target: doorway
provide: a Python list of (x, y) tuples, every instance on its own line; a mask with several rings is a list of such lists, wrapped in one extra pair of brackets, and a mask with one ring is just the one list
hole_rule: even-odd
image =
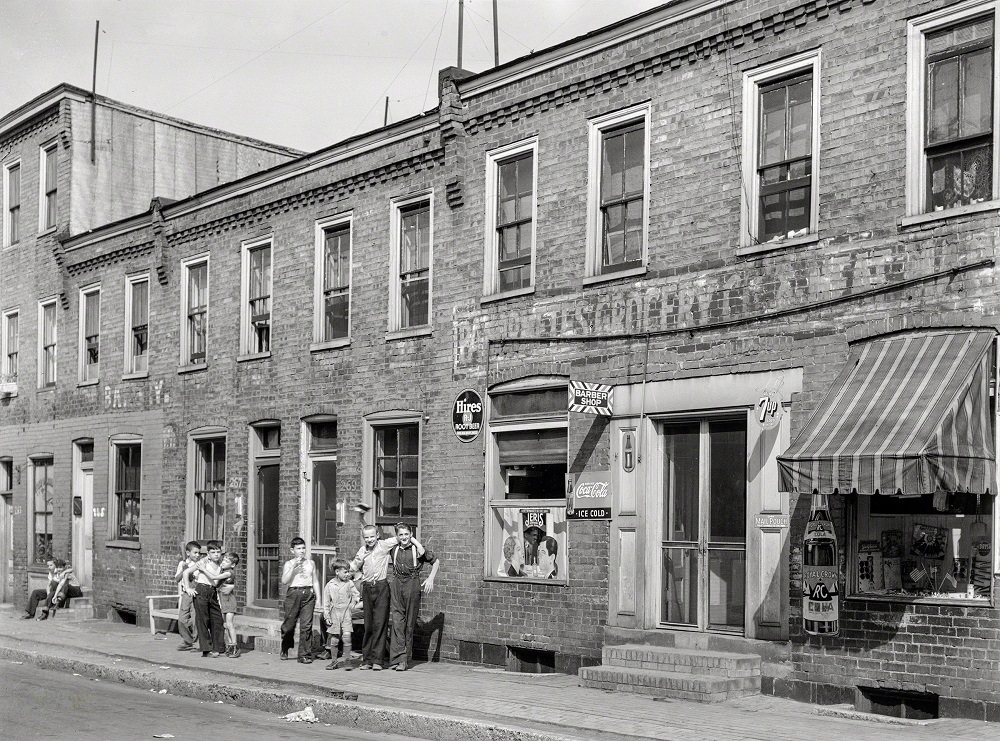
[(13, 519), (12, 494), (3, 494), (0, 498), (0, 602), (13, 602)]
[(93, 502), (94, 448), (92, 440), (75, 443), (74, 458), (74, 472), (72, 496), (72, 542), (71, 553), (72, 565), (80, 586), (88, 589), (92, 584), (93, 556)]
[(259, 607), (278, 608), (281, 567), (281, 548), (279, 532), (280, 428), (277, 424), (261, 424), (251, 427), (252, 479), (249, 501), (248, 552), (251, 562), (248, 567), (251, 585), (248, 591), (252, 604)]
[(746, 597), (747, 424), (745, 414), (738, 417), (669, 421), (662, 424), (661, 431), (663, 479), (660, 560), (660, 624), (665, 627), (678, 627), (707, 632), (744, 633)]

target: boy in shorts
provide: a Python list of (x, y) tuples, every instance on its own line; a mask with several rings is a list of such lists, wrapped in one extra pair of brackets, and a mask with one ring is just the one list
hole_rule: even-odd
[[(343, 559), (337, 559), (333, 565), (335, 575), (326, 585), (324, 591), (325, 615), (328, 634), (328, 647), (332, 659), (326, 669), (331, 670), (350, 663), (353, 629), (352, 612), (360, 600), (360, 594), (353, 580), (349, 563)], [(337, 637), (341, 639), (343, 647), (342, 658), (337, 659)]]

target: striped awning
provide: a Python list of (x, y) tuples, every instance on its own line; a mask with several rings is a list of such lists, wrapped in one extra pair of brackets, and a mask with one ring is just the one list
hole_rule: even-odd
[(915, 496), (939, 491), (985, 493), (995, 490), (996, 465), (993, 427), (990, 413), (989, 388), (994, 330), (914, 332), (875, 339), (853, 346), (847, 364), (807, 424), (784, 454), (778, 457), (782, 491), (827, 492)]

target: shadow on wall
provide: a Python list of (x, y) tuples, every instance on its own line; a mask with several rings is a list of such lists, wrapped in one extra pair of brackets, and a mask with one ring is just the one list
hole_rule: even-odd
[[(439, 613), (429, 620), (418, 620), (414, 632), (412, 653), (414, 659), (435, 662), (440, 661), (441, 645), (445, 620), (444, 613)], [(431, 646), (432, 636), (436, 633), (437, 637), (432, 650)]]

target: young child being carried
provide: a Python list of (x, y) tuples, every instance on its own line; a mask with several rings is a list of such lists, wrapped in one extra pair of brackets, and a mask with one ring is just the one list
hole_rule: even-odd
[[(333, 563), (334, 575), (326, 585), (324, 589), (325, 619), (327, 624), (328, 644), (331, 660), (325, 669), (332, 670), (348, 664), (351, 660), (351, 651), (353, 630), (352, 611), (360, 600), (360, 594), (354, 582), (349, 562), (344, 559), (338, 559)], [(339, 636), (343, 646), (341, 659), (337, 659), (337, 640)]]
[(232, 551), (224, 554), (220, 567), (221, 573), (217, 588), (219, 603), (224, 619), (226, 638), (226, 657), (237, 658), (242, 654), (238, 644), (238, 638), (234, 622), (237, 605), (234, 574), (236, 566), (240, 563), (240, 557), (238, 553)]

